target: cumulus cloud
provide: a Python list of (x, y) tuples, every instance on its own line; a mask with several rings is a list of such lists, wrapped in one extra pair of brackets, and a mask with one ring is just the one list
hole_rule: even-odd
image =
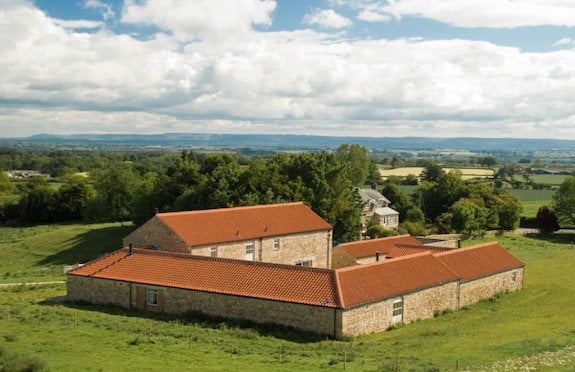
[(374, 1), (366, 0), (351, 0), (348, 5), (360, 11), (358, 18), (368, 21), (387, 21), (391, 17), (398, 19), (407, 16), (426, 18), (459, 27), (514, 28), (518, 27), (550, 25), (571, 27), (575, 25), (575, 2), (564, 0), (464, 0), (378, 0)]
[[(250, 37), (231, 43), (210, 39), (184, 42), (182, 37), (161, 33), (148, 40), (139, 40), (127, 35), (115, 34), (105, 28), (94, 33), (81, 33), (66, 27), (27, 3), (19, 6), (0, 7), (4, 21), (0, 23), (0, 116), (2, 136), (16, 133), (133, 132), (146, 133), (178, 131), (298, 133), (387, 136), (427, 135), (432, 136), (502, 136), (575, 138), (573, 98), (575, 94), (575, 50), (560, 50), (544, 53), (525, 53), (520, 50), (479, 41), (402, 39), (392, 40), (351, 40), (335, 35), (308, 30), (277, 32), (259, 32), (249, 29)], [(241, 17), (246, 28), (258, 17)]]
[(562, 38), (553, 44), (553, 46), (561, 47), (564, 46), (570, 46), (575, 45), (575, 40), (568, 38)]
[(339, 29), (351, 26), (352, 22), (347, 18), (342, 16), (331, 9), (318, 9), (307, 15), (303, 18), (303, 23), (311, 25), (316, 25), (322, 28), (329, 29)]
[(274, 0), (198, 0), (190, 1), (168, 0), (125, 0), (122, 16), (122, 23), (149, 24), (172, 33), (181, 41), (188, 41), (196, 39), (211, 41), (229, 39), (237, 40), (251, 34), (253, 25), (271, 25), (272, 20), (271, 16), (276, 4)]
[(104, 22), (85, 20), (68, 20), (54, 19), (53, 22), (57, 25), (65, 28), (82, 29), (92, 29), (99, 28), (104, 26)]

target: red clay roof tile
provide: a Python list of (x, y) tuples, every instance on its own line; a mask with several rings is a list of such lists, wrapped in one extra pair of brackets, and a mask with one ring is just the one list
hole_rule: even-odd
[(124, 248), (100, 259), (88, 263), (80, 268), (72, 270), (68, 274), (113, 280), (225, 294), (331, 307), (339, 307), (333, 270), (226, 259), (197, 256), (160, 251), (133, 249), (133, 254), (128, 256), (128, 249)]
[(456, 249), (446, 252), (437, 253), (434, 256), (458, 275), (463, 282), (472, 280), (502, 272), (516, 268), (523, 267), (524, 263), (519, 260), (496, 242), (491, 242), (467, 248)]
[(432, 255), (428, 252), (362, 265), (348, 267), (335, 270), (341, 294), (343, 308), (393, 297), (423, 289), (458, 280), (458, 276), (442, 264)]
[(265, 237), (284, 235), (325, 230), (331, 230), (332, 226), (301, 202), (276, 204), (194, 211), (165, 213), (159, 213), (154, 217), (159, 219), (173, 231), (188, 245), (195, 246), (247, 240)]
[(387, 253), (386, 258), (396, 258), (424, 252), (437, 253), (452, 250), (452, 248), (438, 247), (433, 246), (417, 245), (400, 244), (396, 244), (395, 246), (390, 249)]
[(362, 258), (371, 256), (375, 256), (376, 252), (383, 254), (387, 254), (394, 247), (399, 244), (417, 246), (422, 245), (419, 241), (410, 235), (406, 234), (405, 235), (393, 236), (382, 238), (339, 244), (338, 247), (344, 250), (356, 258)]

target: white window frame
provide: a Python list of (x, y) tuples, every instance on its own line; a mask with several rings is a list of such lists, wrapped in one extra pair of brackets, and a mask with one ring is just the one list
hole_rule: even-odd
[(146, 302), (148, 306), (158, 306), (158, 293), (159, 293), (157, 288), (147, 288), (146, 295)]
[(395, 324), (402, 323), (403, 321), (404, 304), (403, 299), (402, 297), (397, 297), (393, 299), (392, 308), (392, 323)]
[(212, 257), (218, 257), (218, 248), (215, 246), (211, 246), (213, 247), (209, 247), (209, 256)]
[(273, 250), (276, 251), (280, 250), (280, 246), (281, 246), (280, 240), (279, 238), (275, 238), (273, 242)]
[(246, 243), (245, 248), (246, 259), (255, 260), (255, 242), (253, 241)]
[(296, 266), (311, 267), (313, 266), (313, 260), (311, 259), (303, 259), (295, 261), (295, 264)]

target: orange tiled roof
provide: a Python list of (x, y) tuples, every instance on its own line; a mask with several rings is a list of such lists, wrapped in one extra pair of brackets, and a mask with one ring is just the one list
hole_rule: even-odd
[(114, 280), (232, 295), (331, 307), (339, 307), (333, 270), (304, 267), (292, 265), (284, 265), (198, 256), (140, 249), (134, 249), (132, 255), (128, 255), (128, 249), (124, 248), (69, 272), (67, 274)]
[(388, 298), (458, 280), (458, 276), (441, 263), (432, 255), (428, 251), (418, 254), (362, 265), (348, 267), (336, 270), (337, 279), (341, 293), (342, 305), (347, 307)]
[(424, 252), (437, 253), (452, 250), (452, 248), (440, 247), (420, 245), (396, 244), (395, 246), (390, 249), (387, 253), (386, 258), (395, 258)]
[(337, 246), (344, 250), (356, 258), (360, 258), (374, 256), (378, 252), (382, 254), (386, 254), (398, 244), (416, 246), (423, 245), (416, 239), (408, 234), (403, 235), (375, 239), (340, 244)]
[(457, 274), (463, 282), (472, 280), (502, 272), (516, 268), (523, 267), (524, 263), (519, 260), (509, 253), (506, 249), (502, 247), (496, 242), (491, 242), (467, 248), (459, 249), (454, 249), (450, 251), (435, 254), (435, 257)]
[(331, 230), (332, 226), (301, 202), (218, 209), (157, 214), (155, 218), (158, 218), (180, 237), (185, 243), (191, 246), (195, 246), (227, 242), (241, 241), (266, 237), (324, 230)]

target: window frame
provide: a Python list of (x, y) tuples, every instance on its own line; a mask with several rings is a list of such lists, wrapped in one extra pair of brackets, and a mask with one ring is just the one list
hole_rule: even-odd
[(209, 256), (212, 257), (218, 257), (218, 247), (216, 246), (212, 246), (210, 247), (209, 248)]
[(281, 243), (279, 238), (275, 238), (273, 242), (273, 250), (275, 251), (279, 251), (281, 246)]
[(147, 288), (146, 293), (146, 304), (149, 306), (158, 306), (159, 304), (159, 292), (157, 288)]

